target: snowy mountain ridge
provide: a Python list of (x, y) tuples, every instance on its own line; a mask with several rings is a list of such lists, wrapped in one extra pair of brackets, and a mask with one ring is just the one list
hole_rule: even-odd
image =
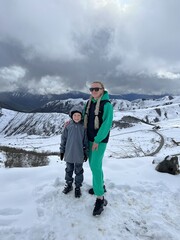
[[(49, 103), (51, 101), (52, 103), (57, 101), (66, 100), (71, 98), (76, 99), (81, 98), (85, 100), (89, 99), (89, 93), (82, 92), (78, 91), (67, 91), (67, 89), (64, 93), (58, 94), (47, 94), (43, 95), (39, 94), (33, 94), (28, 92), (23, 89), (20, 90), (22, 91), (12, 92), (0, 92), (0, 108), (5, 108), (16, 111), (25, 112), (35, 112), (40, 111), (47, 112), (59, 112), (60, 109), (55, 106), (55, 110), (53, 107), (53, 103), (51, 108), (46, 108), (45, 105)], [(129, 93), (127, 94), (110, 94), (109, 93), (110, 99), (124, 99), (131, 101), (142, 98), (143, 99), (156, 99), (161, 98), (166, 95), (152, 95), (133, 93)]]
[[(175, 97), (169, 96), (165, 96), (165, 97), (158, 99), (139, 99), (131, 101), (126, 100), (122, 99), (110, 99), (111, 103), (112, 103), (115, 110), (126, 111), (126, 110), (141, 109), (152, 107), (156, 107), (178, 103), (180, 104), (180, 97), (178, 96), (173, 96)], [(73, 99), (74, 98), (70, 98), (65, 100), (61, 100), (51, 101), (45, 104), (41, 107), (37, 109), (36, 108), (36, 112), (59, 112), (66, 113), (66, 115), (74, 104), (79, 104), (83, 105), (88, 101), (81, 98)]]
[(5, 135), (6, 136), (16, 135), (18, 134), (37, 135), (46, 136), (57, 135), (61, 133), (64, 126), (64, 122), (68, 120), (69, 116), (65, 114), (61, 113), (24, 113), (12, 111), (13, 110), (2, 109), (2, 114), (0, 118), (1, 122), (0, 123), (0, 133)]
[[(69, 119), (69, 115), (62, 113), (26, 113), (11, 111), (13, 110), (2, 109), (0, 117), (0, 134), (7, 136), (15, 135), (20, 134), (35, 135), (48, 136), (57, 135), (61, 133), (64, 126), (64, 122)], [(111, 100), (114, 110), (114, 121), (121, 123), (131, 121), (135, 118), (145, 123), (154, 125), (161, 121), (172, 119), (179, 118), (180, 114), (180, 97), (166, 97), (156, 100), (138, 100), (130, 102), (126, 100)], [(70, 109), (74, 105), (79, 104), (84, 105), (86, 101), (82, 99), (69, 99), (67, 100), (62, 100), (62, 109)], [(51, 103), (49, 103), (49, 107), (51, 107)], [(57, 101), (57, 107), (59, 104)]]

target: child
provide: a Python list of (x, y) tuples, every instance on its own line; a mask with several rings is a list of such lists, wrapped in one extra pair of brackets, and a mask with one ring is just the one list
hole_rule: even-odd
[(70, 114), (69, 114), (72, 119), (65, 127), (61, 136), (60, 153), (60, 159), (63, 160), (63, 157), (66, 163), (65, 176), (66, 183), (63, 192), (65, 195), (73, 189), (72, 184), (74, 179), (73, 178), (73, 171), (75, 174), (75, 197), (78, 198), (81, 196), (81, 191), (80, 187), (82, 186), (83, 178), (83, 161), (87, 161), (88, 143), (86, 132), (86, 131), (83, 125), (82, 117), (82, 113), (83, 109), (78, 106), (74, 106), (70, 111)]

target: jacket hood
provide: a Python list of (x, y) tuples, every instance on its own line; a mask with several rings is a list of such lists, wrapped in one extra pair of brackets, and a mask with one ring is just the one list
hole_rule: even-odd
[[(107, 90), (104, 90), (104, 93), (101, 99), (102, 100), (109, 100), (109, 95)], [(93, 102), (94, 102), (98, 101), (93, 98), (93, 100), (92, 98)]]
[(83, 111), (83, 107), (80, 105), (77, 105), (73, 106), (69, 113), (69, 115), (72, 119), (72, 115), (76, 112), (80, 113), (82, 116)]
[(103, 95), (101, 99), (104, 100), (109, 100), (109, 95), (107, 90), (105, 90)]

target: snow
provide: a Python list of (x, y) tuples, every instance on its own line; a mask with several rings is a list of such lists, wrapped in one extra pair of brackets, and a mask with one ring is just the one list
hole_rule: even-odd
[[(105, 197), (108, 201), (108, 203), (100, 217), (96, 217), (92, 216), (92, 212), (95, 201), (95, 196), (89, 195), (88, 190), (91, 186), (92, 177), (88, 162), (84, 163), (84, 182), (82, 188), (82, 198), (76, 199), (73, 191), (66, 195), (62, 193), (64, 181), (65, 162), (59, 160), (57, 156), (50, 156), (50, 163), (48, 166), (31, 168), (5, 168), (1, 164), (0, 173), (0, 240), (88, 240), (92, 239), (105, 240), (147, 240), (151, 239), (156, 240), (178, 240), (180, 235), (180, 175), (172, 175), (155, 171), (155, 165), (151, 163), (155, 157), (162, 158), (170, 154), (180, 154), (180, 147), (172, 143), (172, 138), (179, 142), (180, 130), (180, 119), (176, 118), (159, 122), (158, 125), (162, 128), (158, 131), (164, 138), (164, 144), (158, 153), (154, 156), (150, 156), (150, 153), (156, 150), (160, 142), (160, 137), (150, 126), (140, 123), (131, 128), (123, 129), (114, 128), (111, 132), (111, 136), (105, 154), (103, 164), (106, 189)], [(53, 152), (59, 150), (60, 135), (48, 137), (20, 135), (6, 137), (1, 133), (0, 138), (1, 145), (16, 146), (26, 149), (35, 149), (39, 151), (49, 151)], [(0, 151), (0, 161), (3, 162), (6, 156)]]
[(2, 131), (9, 121), (11, 121), (12, 118), (16, 116), (14, 115), (18, 114), (14, 111), (9, 110), (2, 108), (4, 109), (1, 109), (2, 116), (1, 117), (0, 128), (0, 132)]

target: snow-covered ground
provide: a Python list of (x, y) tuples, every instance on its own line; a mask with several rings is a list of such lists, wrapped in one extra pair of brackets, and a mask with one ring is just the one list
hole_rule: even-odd
[[(6, 169), (1, 163), (0, 174), (0, 240), (89, 240), (93, 239), (106, 240), (133, 240), (137, 239), (141, 240), (179, 240), (180, 232), (180, 175), (172, 175), (155, 171), (155, 165), (152, 163), (154, 156), (147, 156), (157, 148), (160, 142), (160, 136), (147, 125), (139, 124), (131, 128), (120, 130), (116, 128), (111, 131), (110, 141), (107, 147), (104, 159), (104, 169), (105, 181), (107, 192), (105, 196), (109, 203), (100, 217), (93, 217), (92, 213), (95, 197), (88, 194), (88, 190), (91, 186), (91, 173), (87, 161), (84, 165), (84, 183), (82, 189), (82, 196), (79, 200), (74, 197), (74, 190), (67, 195), (63, 194), (65, 162), (59, 160), (57, 156), (51, 156), (49, 166), (32, 168), (16, 168)], [(21, 147), (28, 150), (35, 149), (38, 151), (59, 151), (60, 136), (48, 137), (19, 135), (8, 137), (2, 135), (0, 138), (1, 145)], [(159, 152), (155, 156), (161, 158), (169, 154), (180, 154), (180, 147), (173, 144), (172, 138), (179, 142), (180, 138), (180, 119), (174, 119), (158, 123), (161, 128), (159, 132), (164, 138), (164, 144)], [(1, 151), (0, 156), (0, 161), (4, 162), (5, 156)]]

